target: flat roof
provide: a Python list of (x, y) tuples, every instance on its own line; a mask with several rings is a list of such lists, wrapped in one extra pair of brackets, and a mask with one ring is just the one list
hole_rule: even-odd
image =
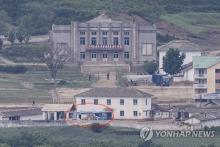
[(72, 108), (73, 110), (74, 105), (72, 104), (45, 104), (42, 109), (42, 111), (50, 111), (50, 112), (65, 111), (66, 112), (71, 110)]
[(2, 111), (1, 114), (3, 117), (18, 116), (29, 116), (38, 115), (42, 115), (42, 113), (41, 108), (25, 108), (27, 109), (14, 110), (10, 110)]
[(75, 96), (76, 97), (122, 97), (126, 98), (127, 96), (127, 98), (132, 97), (151, 97), (152, 95), (141, 91), (133, 88), (126, 88), (118, 87), (116, 88), (94, 88), (82, 93)]

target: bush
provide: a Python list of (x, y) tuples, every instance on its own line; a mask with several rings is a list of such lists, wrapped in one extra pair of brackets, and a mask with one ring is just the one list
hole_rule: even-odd
[(104, 127), (98, 123), (94, 123), (91, 125), (91, 129), (93, 132), (100, 133), (103, 131)]
[(63, 86), (68, 84), (68, 82), (64, 80), (61, 80), (61, 82), (60, 80), (58, 84)]
[(146, 61), (144, 64), (144, 68), (145, 72), (146, 72), (151, 75), (155, 73), (156, 72), (158, 68), (158, 64), (154, 61), (149, 61), (151, 62)]
[(11, 73), (17, 74), (20, 73), (26, 73), (27, 71), (27, 67), (22, 65), (18, 65), (14, 66), (0, 66), (0, 72)]

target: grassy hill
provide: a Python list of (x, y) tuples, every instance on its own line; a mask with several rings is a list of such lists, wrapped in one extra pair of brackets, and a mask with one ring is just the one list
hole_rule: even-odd
[(174, 25), (182, 28), (188, 31), (196, 34), (208, 31), (208, 29), (212, 28), (215, 29), (220, 29), (220, 13), (212, 13), (190, 12), (186, 12), (184, 13), (172, 14), (162, 15), (160, 18), (163, 20), (173, 24)]
[[(50, 28), (52, 23), (61, 24), (69, 24), (71, 20), (83, 21), (91, 18), (97, 15), (102, 11), (115, 13), (120, 12), (139, 15), (150, 21), (154, 22), (161, 18), (171, 21), (177, 17), (182, 20), (183, 14), (180, 12), (202, 12), (204, 13), (213, 12), (217, 13), (220, 12), (220, 0), (155, 0), (61, 0), (63, 1), (57, 0), (0, 0), (0, 34), (13, 28), (16, 29), (16, 28), (23, 29), (27, 31), (33, 35), (40, 34), (44, 34), (48, 32)], [(173, 15), (175, 13), (181, 13), (181, 15), (177, 16)], [(179, 19), (177, 23), (183, 23)], [(202, 30), (203, 28), (197, 28)]]

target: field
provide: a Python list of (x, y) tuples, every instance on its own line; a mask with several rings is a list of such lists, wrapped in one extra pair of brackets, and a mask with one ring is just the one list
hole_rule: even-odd
[[(36, 71), (32, 70), (24, 74), (6, 74), (0, 73), (0, 103), (31, 103), (33, 100), (38, 103), (46, 103), (51, 101), (50, 97), (49, 92), (53, 87), (53, 83), (49, 80), (50, 76), (48, 71)], [(58, 83), (58, 88), (62, 87), (65, 88), (65, 87), (69, 88), (76, 87), (80, 88), (81, 87), (85, 88), (90, 86), (95, 80), (91, 81), (88, 80), (88, 76), (80, 73), (78, 71), (64, 70), (59, 73), (57, 79), (61, 79), (66, 82), (59, 83), (61, 84)]]
[(171, 14), (163, 15), (160, 17), (161, 19), (174, 25), (184, 29), (189, 32), (197, 34), (200, 33), (208, 31), (210, 28), (213, 29), (220, 29), (220, 13), (203, 13), (193, 12), (189, 12), (187, 13), (183, 13)]
[(100, 133), (96, 133), (89, 129), (70, 127), (51, 127), (45, 128), (10, 128), (0, 129), (0, 146), (4, 147), (13, 146), (19, 147), (30, 146), (53, 147), (89, 147), (87, 146), (94, 147), (178, 147), (201, 147), (202, 144), (204, 147), (208, 147), (212, 143), (216, 145), (215, 147), (220, 144), (219, 135), (219, 129), (216, 129), (216, 136), (213, 138), (171, 138), (153, 138), (151, 145), (147, 145), (147, 143), (143, 141), (139, 136), (139, 130), (130, 129), (124, 128), (115, 128), (109, 127), (104, 130)]

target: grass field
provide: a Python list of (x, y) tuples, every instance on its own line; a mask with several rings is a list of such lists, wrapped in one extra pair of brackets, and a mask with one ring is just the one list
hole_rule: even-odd
[[(30, 103), (34, 100), (37, 102), (42, 103), (46, 103), (50, 101), (49, 92), (53, 87), (53, 83), (49, 80), (50, 76), (48, 71), (28, 71), (27, 73), (23, 74), (6, 74), (0, 73), (0, 103)], [(95, 80), (94, 78), (93, 81), (88, 81), (88, 76), (80, 73), (76, 71), (65, 70), (58, 73), (57, 79), (61, 79), (66, 81), (66, 83), (61, 85), (58, 84), (57, 88), (58, 87), (79, 87), (77, 88), (84, 87), (90, 87), (90, 86)], [(28, 85), (26, 84), (24, 83), (28, 83)]]
[(216, 129), (217, 136), (213, 138), (170, 138), (153, 138), (152, 141), (153, 145), (147, 146), (142, 140), (139, 136), (139, 130), (130, 129), (124, 128), (114, 128), (110, 127), (106, 129), (100, 133), (96, 133), (88, 129), (79, 128), (73, 127), (46, 127), (42, 128), (10, 128), (0, 129), (0, 144), (7, 144), (10, 146), (23, 147), (28, 145), (33, 146), (54, 147), (114, 147), (202, 147), (200, 146), (208, 147), (211, 143), (216, 145), (212, 147), (217, 147), (220, 145), (219, 134), (219, 129)]
[(161, 18), (163, 20), (173, 24), (174, 25), (182, 28), (188, 31), (196, 34), (207, 31), (210, 28), (216, 28), (220, 29), (220, 13), (202, 13), (190, 12), (188, 13), (182, 13), (172, 14), (162, 15)]

